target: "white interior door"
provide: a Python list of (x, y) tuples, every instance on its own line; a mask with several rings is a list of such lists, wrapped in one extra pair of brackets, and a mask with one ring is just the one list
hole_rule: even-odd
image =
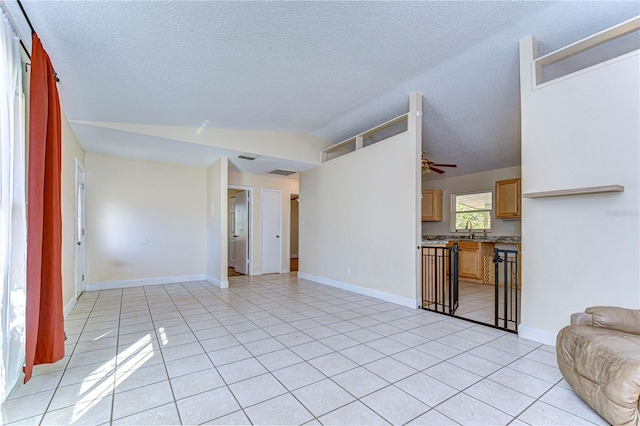
[(85, 179), (85, 172), (80, 163), (76, 163), (76, 206), (75, 217), (76, 221), (75, 232), (76, 237), (75, 256), (75, 294), (76, 300), (85, 289), (86, 248), (85, 240), (86, 238), (85, 232), (86, 224), (86, 202)]
[(229, 240), (228, 253), (228, 266), (234, 268), (235, 268), (235, 228), (235, 203), (236, 199), (235, 196), (229, 199), (229, 229), (228, 236)]
[(262, 250), (261, 254), (262, 262), (262, 274), (275, 273), (281, 273), (282, 261), (282, 240), (281, 236), (282, 230), (282, 192), (277, 190), (261, 189), (261, 244)]
[(235, 195), (235, 233), (233, 234), (234, 240), (234, 267), (236, 272), (247, 275), (249, 272), (249, 243), (248, 239), (249, 217), (249, 202), (248, 191), (242, 191)]

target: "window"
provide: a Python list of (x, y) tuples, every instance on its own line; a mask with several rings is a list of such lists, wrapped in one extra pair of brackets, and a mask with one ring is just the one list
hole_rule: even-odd
[(465, 231), (469, 229), (482, 230), (491, 230), (492, 191), (462, 194), (452, 194), (452, 224), (454, 224), (452, 231)]

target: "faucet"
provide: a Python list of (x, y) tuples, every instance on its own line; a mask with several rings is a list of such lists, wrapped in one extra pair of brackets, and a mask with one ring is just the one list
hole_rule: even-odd
[(472, 225), (470, 221), (471, 220), (468, 220), (465, 227), (469, 232), (469, 237), (470, 239), (474, 239), (474, 235)]

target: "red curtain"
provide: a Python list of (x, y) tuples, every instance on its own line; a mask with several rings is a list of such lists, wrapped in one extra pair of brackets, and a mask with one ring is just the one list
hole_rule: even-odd
[(34, 365), (56, 362), (64, 357), (64, 333), (61, 264), (61, 238), (62, 230), (61, 207), (61, 124), (59, 100), (56, 84), (56, 77), (49, 58), (36, 34), (34, 33), (32, 47), (30, 89), (28, 166), (27, 245), (27, 265), (26, 346), (25, 383), (30, 379)]

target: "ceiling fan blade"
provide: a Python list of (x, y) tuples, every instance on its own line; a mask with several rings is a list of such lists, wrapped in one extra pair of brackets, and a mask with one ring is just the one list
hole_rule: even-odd
[(453, 164), (440, 164), (432, 163), (434, 164), (429, 164), (433, 166), (444, 167), (457, 167), (457, 165)]
[(429, 168), (430, 170), (439, 174), (442, 174), (446, 172), (444, 171), (439, 169), (431, 166)]

